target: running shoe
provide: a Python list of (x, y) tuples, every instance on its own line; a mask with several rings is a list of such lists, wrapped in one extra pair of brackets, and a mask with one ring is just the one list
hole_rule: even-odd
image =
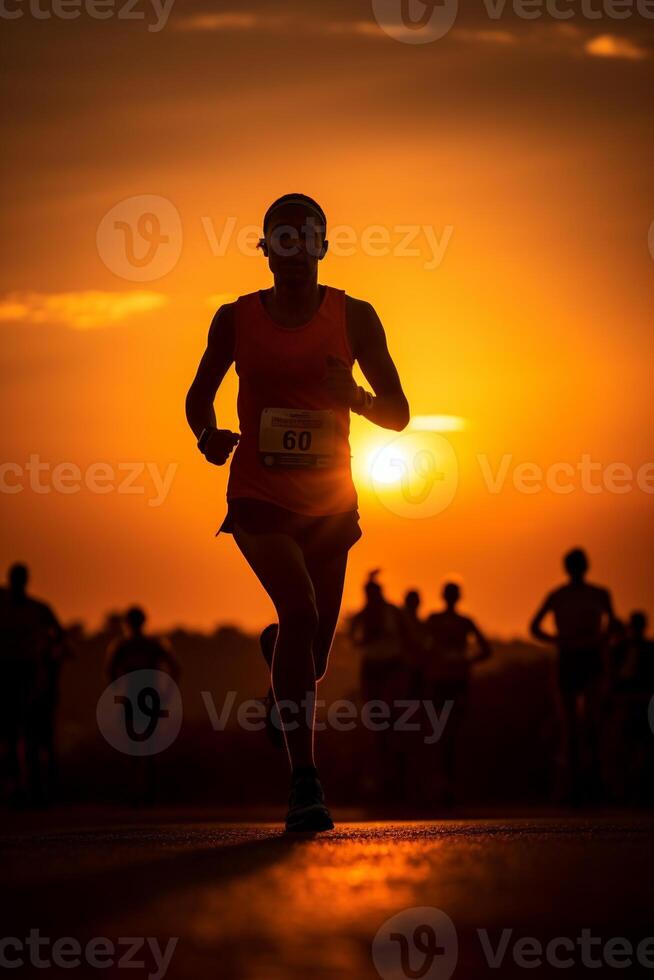
[(334, 825), (329, 811), (325, 803), (323, 789), (317, 776), (309, 775), (302, 775), (293, 779), (289, 800), (289, 808), (286, 819), (286, 832), (319, 832), (333, 829)]

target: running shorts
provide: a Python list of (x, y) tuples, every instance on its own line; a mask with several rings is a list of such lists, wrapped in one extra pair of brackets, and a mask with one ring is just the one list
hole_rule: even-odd
[(358, 510), (322, 516), (313, 516), (296, 513), (271, 503), (253, 498), (241, 497), (228, 501), (228, 511), (217, 533), (233, 533), (234, 523), (250, 534), (281, 533), (287, 534), (295, 540), (308, 560), (326, 560), (348, 551), (362, 537)]

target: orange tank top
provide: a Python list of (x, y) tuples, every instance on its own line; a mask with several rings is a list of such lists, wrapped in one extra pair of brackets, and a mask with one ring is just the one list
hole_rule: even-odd
[(263, 500), (305, 515), (318, 516), (346, 512), (357, 508), (357, 494), (352, 480), (349, 438), (349, 409), (334, 405), (322, 380), (327, 366), (327, 354), (335, 355), (351, 367), (353, 358), (346, 331), (345, 292), (326, 286), (321, 306), (309, 322), (297, 328), (286, 328), (275, 322), (265, 310), (259, 291), (240, 297), (235, 306), (235, 366), (239, 381), (237, 405), (241, 438), (232, 459), (227, 490), (228, 501), (243, 497)]

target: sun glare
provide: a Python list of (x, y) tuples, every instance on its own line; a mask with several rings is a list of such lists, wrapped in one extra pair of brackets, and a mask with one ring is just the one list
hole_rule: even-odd
[(363, 452), (355, 453), (354, 466), (355, 475), (359, 480), (376, 487), (397, 485), (408, 478), (420, 478), (430, 475), (422, 472), (426, 464), (424, 454), (428, 451), (430, 464), (435, 453), (437, 458), (442, 455), (442, 446), (438, 440), (439, 434), (461, 432), (468, 428), (468, 420), (460, 416), (448, 415), (417, 415), (412, 417), (408, 426), (402, 433), (389, 432), (372, 434), (363, 443)]
[(408, 428), (414, 431), (447, 432), (455, 432), (464, 431), (467, 427), (467, 420), (459, 416), (447, 415), (418, 415), (411, 418)]
[(368, 469), (371, 478), (374, 483), (388, 485), (397, 483), (401, 480), (403, 475), (409, 468), (410, 460), (406, 451), (395, 443), (378, 449), (371, 453)]

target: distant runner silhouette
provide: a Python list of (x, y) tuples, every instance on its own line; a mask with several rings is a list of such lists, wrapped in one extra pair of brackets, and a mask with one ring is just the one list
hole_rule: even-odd
[[(157, 719), (149, 715), (154, 706), (159, 710), (159, 701), (153, 706), (148, 701), (142, 709), (148, 717), (148, 725), (143, 731), (134, 725), (135, 710), (144, 694), (141, 677), (131, 682), (130, 676), (142, 671), (152, 671), (154, 691), (158, 698), (162, 693), (159, 688), (157, 672), (167, 673), (177, 682), (180, 672), (179, 665), (168, 644), (163, 639), (145, 634), (146, 614), (140, 606), (132, 606), (126, 613), (124, 619), (126, 636), (113, 641), (109, 646), (106, 666), (107, 674), (112, 682), (125, 676), (125, 689), (122, 695), (117, 695), (121, 700), (124, 712), (124, 723), (132, 741), (136, 742), (153, 734)], [(157, 789), (155, 754), (137, 758), (140, 774), (138, 786), (133, 788), (133, 804), (151, 805), (155, 802)]]
[(421, 597), (419, 591), (415, 589), (408, 589), (405, 594), (401, 613), (404, 648), (403, 658), (408, 676), (408, 691), (412, 693), (415, 672), (419, 667), (422, 661), (426, 642), (426, 625), (420, 616)]
[[(445, 783), (442, 794), (442, 802), (449, 804), (455, 799), (460, 731), (466, 708), (472, 666), (491, 657), (492, 651), (488, 640), (473, 620), (457, 612), (457, 606), (461, 598), (461, 588), (456, 582), (449, 582), (444, 585), (442, 593), (446, 608), (428, 616), (425, 625), (427, 636), (427, 645), (422, 671), (425, 694), (431, 696), (437, 711), (442, 712), (445, 706), (450, 702), (450, 711), (441, 740), (438, 746)], [(476, 646), (476, 653), (470, 650), (471, 640)]]
[(405, 656), (405, 635), (402, 611), (386, 599), (378, 579), (379, 569), (374, 569), (369, 574), (364, 587), (365, 597), (364, 607), (350, 619), (349, 633), (353, 644), (362, 650), (360, 682), (361, 702), (365, 705), (375, 702), (383, 704), (390, 713), (389, 726), (385, 731), (372, 730), (368, 732), (367, 766), (362, 776), (362, 787), (367, 795), (389, 797), (398, 786), (400, 757), (398, 751), (398, 740), (390, 722), (394, 713), (394, 701), (406, 697), (407, 675)]
[(622, 752), (620, 768), (626, 791), (626, 802), (650, 806), (654, 801), (654, 741), (650, 716), (650, 705), (654, 696), (654, 640), (647, 636), (648, 615), (641, 611), (635, 611), (630, 614), (628, 625), (621, 640), (621, 668), (616, 680), (616, 693), (621, 702), (622, 731), (620, 740)]
[(53, 791), (56, 772), (55, 727), (59, 672), (62, 660), (66, 655), (63, 631), (55, 614), (49, 605), (28, 595), (29, 570), (24, 564), (16, 563), (8, 571), (8, 587), (0, 589), (0, 704), (2, 723), (8, 738), (10, 776), (12, 784), (12, 802), (18, 805), (28, 804), (41, 805), (48, 802)]
[(109, 648), (107, 658), (107, 673), (112, 681), (129, 673), (141, 670), (163, 671), (168, 673), (176, 680), (179, 675), (179, 666), (167, 642), (157, 637), (146, 634), (145, 627), (147, 616), (140, 606), (132, 606), (125, 614), (124, 620), (126, 635), (112, 642)]
[[(274, 287), (245, 295), (219, 309), (211, 325), (207, 347), (187, 397), (187, 419), (208, 462), (223, 466), (235, 448), (227, 489), (228, 511), (220, 530), (229, 532), (272, 600), (279, 620), (262, 634), (262, 651), (271, 668), (272, 691), (279, 707), (292, 771), (291, 793), (286, 825), (288, 830), (321, 830), (333, 827), (313, 758), (315, 685), (324, 675), (340, 608), (348, 551), (360, 536), (357, 494), (350, 474), (349, 411), (360, 413), (379, 426), (400, 431), (409, 421), (409, 408), (378, 317), (370, 304), (347, 296), (342, 290), (318, 284), (318, 268), (328, 249), (325, 212), (312, 198), (292, 193), (276, 200), (265, 214), (260, 245), (274, 278)], [(240, 435), (217, 427), (213, 402), (232, 362), (239, 377), (238, 408)], [(356, 385), (351, 370), (357, 360), (375, 395)]]
[(366, 604), (350, 620), (350, 636), (356, 646), (362, 648), (361, 692), (364, 701), (381, 700), (390, 701), (396, 692), (395, 678), (404, 668), (403, 651), (403, 618), (400, 609), (386, 599), (377, 578), (380, 570), (376, 569), (370, 572), (364, 588)]
[[(556, 645), (559, 654), (558, 677), (563, 718), (569, 791), (571, 802), (579, 802), (587, 795), (596, 799), (600, 792), (599, 734), (603, 684), (607, 671), (608, 643), (616, 623), (610, 592), (605, 588), (588, 583), (586, 579), (589, 563), (584, 549), (576, 548), (565, 554), (563, 562), (570, 581), (548, 594), (530, 624), (531, 634), (538, 640)], [(585, 729), (589, 760), (587, 785), (582, 784), (581, 749), (581, 705), (584, 709)], [(554, 633), (544, 630), (541, 625), (548, 615), (553, 618), (556, 629)]]

